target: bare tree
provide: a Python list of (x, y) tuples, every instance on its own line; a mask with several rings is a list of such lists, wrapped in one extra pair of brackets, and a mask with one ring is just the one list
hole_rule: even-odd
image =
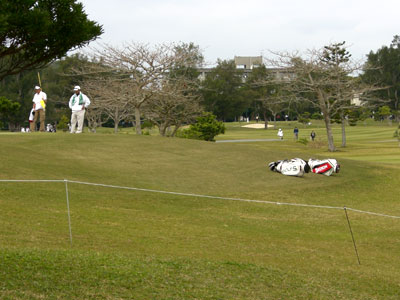
[[(309, 101), (315, 105), (318, 106), (323, 115), (327, 135), (329, 151), (336, 151), (333, 138), (331, 119), (334, 114), (342, 113), (344, 127), (344, 113), (345, 109), (352, 107), (351, 101), (356, 94), (362, 94), (373, 89), (370, 87), (361, 87), (358, 81), (354, 79), (354, 74), (361, 69), (361, 65), (351, 60), (343, 42), (330, 45), (318, 50), (310, 50), (302, 57), (296, 53), (292, 54), (288, 53), (278, 53), (277, 58), (274, 63), (289, 70), (294, 75), (291, 79), (286, 81), (285, 87), (290, 92), (294, 94), (299, 101)], [(343, 130), (343, 137), (345, 142), (345, 134)]]
[(252, 98), (259, 106), (263, 115), (264, 119), (264, 128), (268, 130), (268, 111), (272, 114), (274, 121), (274, 127), (276, 127), (276, 118), (277, 114), (285, 109), (287, 100), (285, 96), (284, 91), (281, 87), (282, 82), (277, 82), (276, 77), (273, 73), (268, 70), (264, 64), (258, 67), (253, 69), (253, 71), (248, 78), (245, 84), (246, 91), (248, 96)]
[(160, 84), (160, 88), (158, 93), (147, 106), (148, 108), (148, 114), (145, 115), (159, 127), (160, 135), (165, 136), (169, 128), (174, 128), (170, 136), (174, 136), (181, 126), (194, 123), (196, 119), (203, 111), (200, 102), (201, 97), (199, 91), (199, 75), (198, 68), (203, 62), (203, 57), (198, 46), (191, 44), (182, 43), (173, 47), (175, 60), (172, 66), (164, 76)]
[(292, 95), (287, 93), (287, 92), (283, 87), (283, 82), (277, 82), (277, 78), (271, 78), (266, 81), (257, 83), (260, 84), (266, 84), (269, 88), (259, 99), (263, 113), (265, 122), (265, 130), (268, 126), (267, 121), (267, 111), (269, 111), (273, 117), (274, 124), (274, 128), (276, 128), (276, 123), (277, 115), (282, 112), (288, 109), (289, 104), (291, 100)]
[(106, 45), (101, 49), (96, 51), (96, 59), (106, 66), (118, 71), (121, 76), (129, 76), (129, 80), (124, 80), (123, 84), (129, 86), (129, 94), (127, 94), (127, 104), (133, 108), (135, 121), (136, 133), (141, 135), (141, 112), (142, 106), (151, 101), (157, 95), (160, 88), (160, 83), (165, 76), (180, 59), (186, 59), (183, 57), (178, 57), (175, 52), (173, 45), (159, 45), (151, 48), (147, 45), (135, 43), (130, 43), (121, 48)]
[[(93, 104), (99, 114), (103, 113), (114, 122), (114, 132), (118, 133), (118, 126), (121, 121), (126, 120), (132, 117), (134, 112), (130, 103), (130, 99), (132, 92), (130, 82), (131, 81), (129, 77), (124, 79), (112, 74), (107, 73), (107, 76), (101, 77), (97, 76), (91, 79), (85, 79), (83, 83), (85, 85), (85, 89), (89, 91), (93, 96)], [(101, 117), (98, 114), (97, 117)]]
[[(98, 96), (97, 89), (93, 90), (89, 85), (87, 90), (85, 89), (86, 93), (91, 100), (91, 105), (87, 108), (85, 116), (88, 121), (88, 128), (89, 128), (91, 132), (96, 133), (97, 128), (99, 127), (107, 121), (109, 117), (106, 114), (102, 106), (102, 105), (101, 101), (98, 101)], [(85, 86), (86, 86), (86, 82), (83, 82)]]
[[(152, 48), (147, 45), (132, 43), (120, 48), (104, 45), (99, 49), (95, 49), (94, 54), (89, 62), (73, 72), (83, 77), (83, 86), (93, 95), (94, 106), (103, 112), (114, 121), (116, 133), (120, 121), (134, 119), (136, 134), (141, 134), (141, 119), (144, 115), (143, 109), (155, 122), (161, 122), (159, 126), (175, 126), (176, 131), (184, 123), (191, 119), (190, 114), (197, 114), (198, 109), (194, 103), (196, 98), (192, 92), (197, 77), (194, 65), (196, 61), (203, 60), (198, 48), (192, 44), (182, 44), (178, 46), (173, 44), (156, 46)], [(163, 128), (160, 133), (166, 133)], [(177, 120), (180, 115), (181, 121)], [(190, 111), (189, 106), (194, 111)], [(166, 113), (170, 114), (168, 118)]]
[(105, 123), (108, 119), (105, 115), (105, 114), (102, 108), (97, 106), (96, 104), (92, 102), (90, 106), (87, 110), (85, 116), (88, 121), (88, 128), (89, 128), (91, 132), (96, 133), (98, 127), (102, 127), (100, 126)]
[(200, 99), (199, 95), (188, 89), (188, 84), (182, 77), (177, 80), (165, 80), (162, 84), (162, 86), (159, 92), (154, 98), (146, 107), (146, 116), (159, 127), (159, 131), (162, 136), (166, 136), (168, 128), (173, 127), (173, 130), (170, 136), (175, 136), (178, 129), (183, 125), (190, 124), (194, 122), (198, 116), (200, 116), (203, 110), (199, 105)]

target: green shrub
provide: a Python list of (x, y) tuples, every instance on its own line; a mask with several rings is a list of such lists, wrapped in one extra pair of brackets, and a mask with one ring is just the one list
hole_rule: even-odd
[(306, 138), (301, 138), (296, 142), (303, 144), (303, 145), (307, 145), (309, 142), (310, 141)]
[(197, 139), (208, 141), (214, 141), (215, 136), (225, 133), (225, 127), (223, 122), (219, 122), (216, 118), (216, 116), (210, 113), (204, 113), (203, 115), (197, 118), (197, 123), (190, 125), (190, 128), (181, 130), (178, 131), (177, 136), (182, 138)]
[(148, 120), (144, 120), (142, 124), (141, 123), (141, 128), (144, 129), (149, 128), (149, 129), (153, 128), (154, 124), (150, 121)]
[(3, 126), (4, 124), (5, 126), (8, 122), (8, 126), (9, 130), (14, 131), (18, 120), (18, 115), (20, 111), (21, 105), (20, 103), (12, 101), (3, 96), (0, 96), (0, 117), (4, 122)]
[(298, 120), (298, 122), (305, 124), (308, 124), (310, 121), (310, 113), (308, 112), (303, 113), (305, 114), (299, 115)]
[(357, 126), (357, 121), (355, 120), (349, 120), (349, 125), (352, 126)]
[(188, 128), (186, 129), (179, 129), (176, 134), (176, 136), (180, 138), (195, 139), (201, 140), (201, 136), (200, 138), (199, 133), (192, 130), (190, 129), (192, 128)]
[(322, 120), (323, 118), (324, 117), (320, 114), (322, 113), (316, 112), (311, 115), (311, 119), (318, 120)]
[(386, 106), (379, 107), (378, 113), (379, 117), (382, 117), (380, 118), (385, 119), (389, 117), (391, 113), (391, 111), (390, 107), (385, 105)]
[(60, 119), (60, 120), (57, 125), (57, 129), (60, 130), (67, 131), (68, 129), (68, 122), (69, 122), (68, 118), (64, 115), (63, 114), (61, 118)]

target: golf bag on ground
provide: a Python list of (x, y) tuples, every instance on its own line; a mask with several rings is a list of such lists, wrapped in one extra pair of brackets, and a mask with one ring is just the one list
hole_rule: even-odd
[(340, 169), (340, 165), (338, 163), (335, 159), (326, 159), (322, 160), (314, 159), (311, 158), (308, 160), (308, 164), (311, 169), (312, 172), (316, 174), (322, 174), (328, 176), (332, 175), (334, 173), (338, 173)]
[(292, 176), (296, 176), (300, 177), (304, 175), (304, 173), (308, 173), (310, 170), (310, 168), (307, 163), (303, 160), (299, 158), (292, 158), (294, 159), (286, 160), (281, 160), (276, 162), (272, 162), (268, 165), (270, 170), (273, 171), (280, 173), (284, 175)]

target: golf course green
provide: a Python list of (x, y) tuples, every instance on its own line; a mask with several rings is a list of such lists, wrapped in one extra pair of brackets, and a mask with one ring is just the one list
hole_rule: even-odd
[[(347, 146), (341, 147), (341, 127), (334, 124), (335, 152), (328, 152), (323, 124), (318, 121), (308, 126), (292, 122), (278, 122), (277, 126), (285, 132), (283, 141), (277, 140), (277, 129), (261, 129), (243, 128), (243, 123), (228, 123), (226, 133), (217, 137), (217, 143), (185, 139), (160, 137), (154, 129), (148, 135), (136, 136), (131, 128), (116, 134), (107, 129), (99, 129), (97, 134), (39, 133), (0, 133), (0, 180), (53, 180), (57, 181), (0, 182), (0, 299), (399, 299), (400, 295), (400, 190), (400, 149), (398, 139), (393, 135), (398, 125), (366, 121), (347, 129)], [(268, 169), (268, 162), (294, 157), (309, 158), (336, 158), (341, 166), (341, 171), (329, 177), (309, 173), (302, 177), (283, 176)], [(299, 142), (293, 139), (293, 129), (296, 125), (299, 129)], [(312, 129), (316, 131), (317, 139), (313, 142), (308, 138)], [(80, 184), (76, 181), (109, 185), (114, 187)], [(280, 205), (267, 203), (306, 204), (311, 206)], [(347, 220), (345, 210), (326, 207), (349, 207)], [(239, 142), (220, 142), (229, 140), (248, 140)], [(258, 201), (237, 201), (228, 198), (251, 200)], [(138, 189), (120, 189), (116, 186)], [(67, 194), (70, 214), (67, 209)]]

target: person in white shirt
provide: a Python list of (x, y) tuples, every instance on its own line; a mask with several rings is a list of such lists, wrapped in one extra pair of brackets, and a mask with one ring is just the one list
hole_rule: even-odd
[(33, 122), (30, 123), (30, 129), (32, 132), (36, 131), (36, 124), (39, 117), (40, 115), (40, 131), (43, 132), (45, 131), (45, 110), (47, 102), (47, 94), (42, 91), (40, 86), (35, 86), (35, 93), (32, 101), (33, 103), (33, 109), (35, 113), (34, 116)]
[[(71, 97), (69, 101), (69, 107), (72, 111), (71, 120), (71, 133), (82, 133), (83, 126), (84, 120), (85, 110), (90, 104), (91, 103), (88, 97), (82, 93), (79, 86), (75, 86), (74, 89), (74, 93)], [(76, 131), (76, 124), (78, 121), (78, 128)]]
[(282, 130), (280, 127), (277, 134), (280, 139), (283, 140), (283, 135), (284, 135)]

